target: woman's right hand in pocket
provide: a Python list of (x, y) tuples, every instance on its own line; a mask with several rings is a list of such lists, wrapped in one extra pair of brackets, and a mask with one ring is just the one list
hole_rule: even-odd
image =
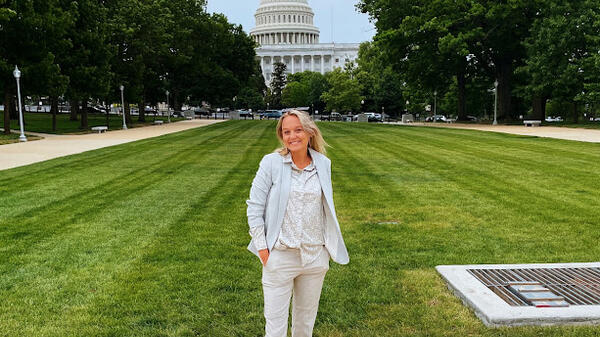
[(268, 260), (270, 254), (268, 249), (263, 249), (258, 251), (260, 259), (261, 259), (263, 266), (265, 266)]

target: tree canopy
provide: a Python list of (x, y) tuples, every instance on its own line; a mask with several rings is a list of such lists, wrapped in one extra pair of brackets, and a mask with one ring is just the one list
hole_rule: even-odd
[(0, 74), (7, 114), (14, 99), (15, 87), (11, 72), (17, 64), (22, 71), (23, 96), (45, 96), (72, 101), (75, 107), (82, 105), (82, 127), (86, 128), (85, 105), (89, 102), (101, 102), (120, 101), (119, 85), (125, 86), (126, 107), (131, 103), (139, 105), (140, 119), (144, 119), (144, 106), (164, 100), (166, 89), (172, 93), (175, 108), (180, 110), (183, 103), (204, 101), (216, 103), (230, 100), (237, 95), (250, 96), (264, 95), (264, 91), (250, 78), (259, 76), (255, 59), (255, 42), (237, 25), (231, 24), (224, 15), (207, 13), (205, 0), (21, 0), (0, 0)]
[[(498, 82), (498, 110), (501, 119), (513, 119), (528, 109), (522, 103), (532, 101), (532, 111), (543, 110), (543, 105), (536, 104), (551, 98), (577, 102), (598, 101), (598, 58), (600, 29), (598, 17), (600, 10), (597, 0), (552, 0), (546, 1), (532, 0), (499, 1), (465, 0), (360, 0), (358, 9), (369, 14), (378, 30), (371, 49), (379, 49), (384, 61), (400, 77), (396, 80), (407, 96), (418, 96), (420, 101), (429, 101), (435, 91), (454, 103), (454, 113), (461, 119), (476, 112), (467, 101), (489, 96), (487, 91), (493, 87), (494, 80)], [(387, 70), (381, 66), (375, 76), (382, 77)], [(373, 80), (361, 78), (366, 83)], [(543, 116), (543, 111), (537, 114)]]

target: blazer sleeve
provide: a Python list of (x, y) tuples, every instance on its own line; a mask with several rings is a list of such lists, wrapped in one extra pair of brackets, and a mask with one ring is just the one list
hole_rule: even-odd
[(264, 156), (259, 165), (259, 168), (253, 181), (250, 191), (249, 199), (246, 201), (247, 205), (247, 211), (248, 223), (251, 229), (258, 226), (264, 226), (265, 221), (264, 216), (267, 199), (267, 197), (272, 185), (271, 170), (271, 161), (268, 156)]

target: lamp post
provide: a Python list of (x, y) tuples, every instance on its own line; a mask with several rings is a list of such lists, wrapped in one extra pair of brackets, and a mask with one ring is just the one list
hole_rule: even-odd
[[(13, 74), (17, 82), (18, 100), (19, 116), (20, 130), (20, 134), (19, 141), (23, 142), (27, 142), (27, 139), (24, 133), (24, 130), (23, 115), (21, 102), (20, 83), (21, 72), (16, 65)], [(10, 126), (4, 126), (6, 127), (10, 129)]]
[(382, 113), (381, 120), (383, 124), (384, 121), (385, 112), (385, 108), (383, 105), (382, 107)]
[(169, 101), (169, 97), (170, 93), (167, 89), (166, 94), (166, 99), (167, 111), (168, 119), (168, 123), (170, 123), (170, 114)]
[(122, 100), (122, 111), (123, 121), (123, 125), (122, 129), (125, 130), (127, 130), (126, 120), (125, 116), (125, 112), (124, 93), (124, 86), (122, 85), (120, 85), (121, 96)]
[(494, 83), (494, 92), (495, 96), (494, 111), (494, 118), (493, 125), (498, 125), (497, 118), (497, 99), (498, 82), (497, 79)]

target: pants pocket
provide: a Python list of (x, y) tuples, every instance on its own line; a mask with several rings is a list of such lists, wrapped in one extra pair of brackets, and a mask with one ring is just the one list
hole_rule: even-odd
[(272, 269), (272, 266), (274, 262), (273, 260), (274, 260), (276, 250), (274, 249), (270, 251), (269, 256), (267, 260), (267, 262), (264, 266), (264, 269)]

